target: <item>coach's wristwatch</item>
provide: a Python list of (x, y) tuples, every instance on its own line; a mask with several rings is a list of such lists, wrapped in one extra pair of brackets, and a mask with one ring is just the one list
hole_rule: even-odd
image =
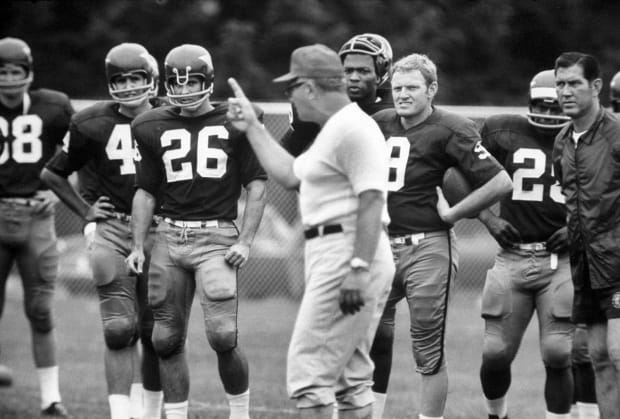
[(369, 263), (362, 259), (358, 257), (355, 257), (350, 260), (350, 265), (351, 269), (356, 270), (363, 270), (368, 271), (370, 266)]

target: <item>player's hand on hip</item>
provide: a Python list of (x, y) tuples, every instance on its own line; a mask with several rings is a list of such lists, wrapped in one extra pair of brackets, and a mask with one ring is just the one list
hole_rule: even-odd
[(114, 205), (109, 202), (109, 198), (106, 196), (100, 196), (97, 200), (89, 209), (87, 213), (84, 218), (88, 222), (109, 218), (113, 216)]
[(229, 249), (225, 256), (225, 260), (232, 266), (236, 268), (240, 268), (247, 262), (249, 255), (250, 250), (250, 246), (242, 243), (234, 243)]
[(494, 217), (493, 219), (486, 222), (485, 224), (489, 232), (495, 239), (502, 248), (511, 248), (522, 241), (519, 231), (509, 222), (499, 217)]
[(569, 244), (567, 228), (568, 227), (564, 226), (553, 233), (549, 238), (546, 243), (547, 250), (552, 253), (561, 253), (565, 252), (568, 248)]
[(341, 311), (345, 314), (354, 314), (361, 310), (365, 303), (365, 293), (370, 281), (370, 274), (367, 270), (357, 269), (352, 269), (343, 282), (340, 288), (339, 303)]
[(438, 214), (443, 221), (449, 224), (453, 224), (458, 220), (454, 219), (454, 218), (452, 209), (450, 205), (444, 195), (441, 187), (437, 186), (436, 191), (438, 200), (437, 201), (436, 207)]
[(142, 274), (145, 257), (144, 252), (136, 249), (133, 249), (131, 253), (126, 257), (125, 262), (130, 273), (131, 274), (138, 275)]
[(228, 108), (227, 117), (235, 128), (245, 132), (250, 126), (261, 123), (258, 120), (257, 116), (251, 103), (246, 96), (242, 89), (234, 78), (229, 78), (228, 82), (235, 96), (228, 99)]

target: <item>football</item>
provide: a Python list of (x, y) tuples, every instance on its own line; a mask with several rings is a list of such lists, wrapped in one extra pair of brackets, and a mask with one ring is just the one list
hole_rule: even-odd
[(452, 206), (460, 201), (472, 191), (471, 185), (460, 170), (456, 167), (453, 166), (448, 168), (444, 174), (442, 182), (442, 191), (448, 203)]

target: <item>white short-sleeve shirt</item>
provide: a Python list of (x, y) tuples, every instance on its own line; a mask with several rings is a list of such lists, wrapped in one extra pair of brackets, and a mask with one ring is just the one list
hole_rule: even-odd
[[(359, 204), (358, 194), (367, 190), (379, 190), (387, 197), (388, 163), (388, 152), (384, 137), (375, 121), (358, 107), (356, 103), (350, 103), (330, 117), (309, 149), (295, 160), (293, 168), (296, 176), (300, 181), (299, 199), (302, 222), (305, 226), (313, 226), (327, 224), (335, 220), (344, 220), (356, 214)], [(390, 222), (386, 205), (383, 207), (382, 222), (386, 225)]]

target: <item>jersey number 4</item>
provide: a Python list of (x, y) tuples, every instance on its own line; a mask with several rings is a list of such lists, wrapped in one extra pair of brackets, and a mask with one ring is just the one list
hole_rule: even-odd
[[(226, 172), (228, 156), (222, 149), (209, 147), (209, 141), (210, 137), (216, 137), (222, 140), (228, 140), (229, 136), (228, 131), (224, 126), (206, 126), (198, 133), (198, 137), (196, 153), (196, 173), (202, 177), (209, 178), (221, 178)], [(191, 133), (185, 129), (175, 129), (164, 132), (161, 137), (161, 143), (162, 147), (169, 147), (176, 141), (179, 147), (167, 150), (163, 153), (162, 158), (165, 168), (168, 183), (189, 180), (193, 179), (193, 162), (185, 161), (178, 165), (176, 169), (173, 166), (173, 160), (179, 160), (184, 158), (190, 153), (191, 147)]]
[(41, 118), (37, 115), (33, 114), (17, 116), (12, 122), (11, 127), (9, 127), (9, 122), (4, 118), (0, 117), (0, 132), (3, 138), (8, 138), (11, 133), (14, 139), (11, 143), (6, 143), (0, 158), (0, 164), (4, 164), (11, 158), (18, 163), (35, 163), (39, 161), (43, 154), (42, 142), (40, 138), (43, 124)]
[[(542, 202), (545, 185), (541, 183), (529, 182), (530, 189), (526, 190), (524, 186), (525, 179), (532, 180), (538, 179), (545, 173), (546, 165), (546, 155), (542, 150), (531, 148), (519, 148), (513, 155), (513, 163), (517, 164), (521, 164), (525, 163), (526, 159), (534, 162), (533, 167), (525, 168), (520, 168), (514, 171), (513, 176), (513, 188), (512, 199), (514, 200)], [(552, 200), (559, 203), (565, 203), (565, 198), (562, 193), (558, 182), (557, 181), (549, 188), (549, 195)], [(551, 173), (553, 177), (553, 166), (551, 166)]]

